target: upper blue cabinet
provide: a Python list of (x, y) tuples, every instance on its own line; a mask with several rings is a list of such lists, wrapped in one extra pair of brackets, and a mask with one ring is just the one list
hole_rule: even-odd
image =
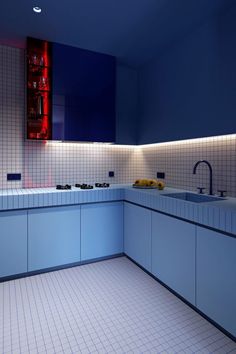
[(236, 106), (235, 102), (236, 86), (236, 46), (234, 45), (236, 36), (236, 6), (227, 12), (222, 11), (218, 16), (211, 18), (186, 36), (170, 45), (156, 58), (142, 67), (139, 72), (139, 117), (137, 125), (138, 136), (137, 140), (138, 144), (152, 143), (223, 135), (236, 133)]
[(52, 46), (52, 66), (53, 70), (52, 83), (52, 140), (72, 141), (115, 142), (116, 112), (116, 61), (115, 57), (86, 50), (69, 46), (53, 43)]

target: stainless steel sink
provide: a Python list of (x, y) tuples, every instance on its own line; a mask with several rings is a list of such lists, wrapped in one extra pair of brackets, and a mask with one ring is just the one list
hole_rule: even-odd
[(192, 202), (197, 203), (209, 202), (220, 201), (225, 200), (225, 198), (216, 197), (212, 196), (197, 194), (186, 192), (181, 192), (179, 193), (175, 193), (161, 194), (164, 196), (178, 199)]

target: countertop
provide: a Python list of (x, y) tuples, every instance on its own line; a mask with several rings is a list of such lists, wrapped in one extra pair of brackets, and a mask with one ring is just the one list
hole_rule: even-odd
[(171, 188), (166, 188), (162, 191), (155, 189), (138, 189), (126, 184), (115, 184), (108, 188), (95, 188), (91, 190), (82, 190), (74, 187), (70, 190), (56, 190), (55, 187), (49, 188), (15, 189), (0, 190), (0, 211), (23, 209), (28, 209), (42, 207), (47, 207), (65, 205), (69, 205), (122, 200), (126, 201), (187, 220), (201, 225), (206, 226), (235, 235), (236, 235), (236, 198), (228, 197), (224, 200), (209, 202), (196, 203), (163, 196), (163, 194), (181, 192), (190, 192), (188, 191)]

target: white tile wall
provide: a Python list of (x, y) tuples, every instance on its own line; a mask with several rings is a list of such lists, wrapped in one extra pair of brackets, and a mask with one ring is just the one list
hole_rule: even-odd
[[(99, 182), (122, 183), (128, 183), (134, 180), (137, 174), (137, 156), (134, 152), (132, 147), (121, 147), (98, 144), (54, 143), (42, 143), (33, 141), (24, 143), (25, 148), (24, 186), (29, 187), (34, 187), (53, 186), (56, 184), (92, 183)], [(108, 178), (108, 171), (115, 171), (115, 178)]]
[(206, 193), (209, 189), (209, 170), (206, 164), (199, 165), (195, 176), (193, 173), (194, 164), (199, 160), (205, 159), (211, 163), (213, 170), (213, 191), (216, 193), (219, 189), (227, 191), (227, 195), (236, 196), (236, 135), (228, 135), (220, 137), (213, 137), (176, 142), (159, 144), (143, 147), (140, 152), (142, 155), (142, 167), (141, 165), (142, 174), (150, 178), (154, 177), (157, 171), (166, 173), (165, 182), (170, 187), (181, 188), (191, 190), (196, 190), (196, 187), (206, 187)]
[(22, 186), (21, 182), (11, 182), (11, 184), (6, 184), (6, 174), (13, 172), (21, 172), (23, 169), (23, 151), (24, 147), (23, 142), (23, 132), (25, 105), (25, 97), (24, 80), (25, 74), (24, 67), (24, 52), (21, 50), (4, 46), (0, 46), (0, 169), (0, 187), (2, 188), (6, 187), (15, 188)]
[[(78, 182), (89, 183), (106, 181), (114, 183), (131, 182), (135, 179), (136, 174), (137, 159), (132, 147), (123, 147), (89, 144), (85, 144), (47, 143), (34, 141), (30, 142), (25, 140), (25, 113), (26, 109), (25, 72), (25, 55), (22, 49), (0, 46), (0, 159), (0, 188), (37, 187), (53, 186), (58, 183), (74, 183)], [(22, 173), (22, 182), (7, 182), (7, 173), (19, 172)], [(108, 178), (108, 171), (115, 171), (115, 178)]]
[[(47, 143), (32, 141), (25, 141), (25, 103), (26, 99), (25, 90), (25, 56), (23, 50), (0, 45), (0, 188), (42, 187), (53, 186), (59, 183), (91, 183), (104, 181), (114, 183), (131, 183), (137, 178), (155, 178), (157, 170), (166, 173), (166, 185), (174, 187), (195, 190), (196, 186), (208, 186), (208, 172), (205, 166), (199, 166), (196, 176), (192, 174), (193, 164), (200, 159), (207, 159), (212, 163), (214, 176), (213, 186), (215, 191), (219, 189), (226, 189), (228, 195), (236, 196), (236, 135), (221, 137), (154, 145), (143, 147), (100, 145), (90, 144), (58, 143)], [(22, 182), (7, 182), (7, 173), (22, 172)], [(111, 170), (115, 170), (115, 178), (109, 178), (107, 173)]]

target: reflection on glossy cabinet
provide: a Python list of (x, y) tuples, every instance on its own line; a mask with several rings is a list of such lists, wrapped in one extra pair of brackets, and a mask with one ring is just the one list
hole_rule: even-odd
[(47, 208), (32, 210), (29, 211), (28, 220), (28, 270), (31, 271), (58, 266), (80, 261), (80, 207), (78, 206), (72, 207), (63, 207)]
[(196, 302), (199, 309), (216, 322), (236, 337), (236, 239), (232, 237), (229, 237), (221, 233), (209, 230), (201, 227), (197, 227), (197, 256), (196, 263), (197, 267), (196, 271), (197, 277), (196, 281), (197, 287)]
[(75, 141), (115, 142), (116, 106), (116, 59), (112, 56), (79, 48), (56, 43), (52, 43), (52, 65), (53, 69), (52, 82), (52, 89), (53, 95), (52, 100), (53, 104), (52, 111), (53, 133), (53, 140)]
[(141, 207), (127, 203), (125, 203), (124, 208), (124, 250), (126, 254), (139, 264), (149, 271), (151, 271), (151, 211)]
[(13, 212), (1, 212), (0, 215), (0, 277), (3, 277), (22, 273), (27, 272), (27, 211), (15, 211)]
[(100, 203), (81, 206), (81, 261), (92, 259), (109, 256), (121, 253), (123, 252), (123, 202), (110, 202), (108, 203)]
[(193, 304), (195, 304), (195, 225), (155, 212), (152, 212), (152, 273), (167, 285), (187, 300)]

